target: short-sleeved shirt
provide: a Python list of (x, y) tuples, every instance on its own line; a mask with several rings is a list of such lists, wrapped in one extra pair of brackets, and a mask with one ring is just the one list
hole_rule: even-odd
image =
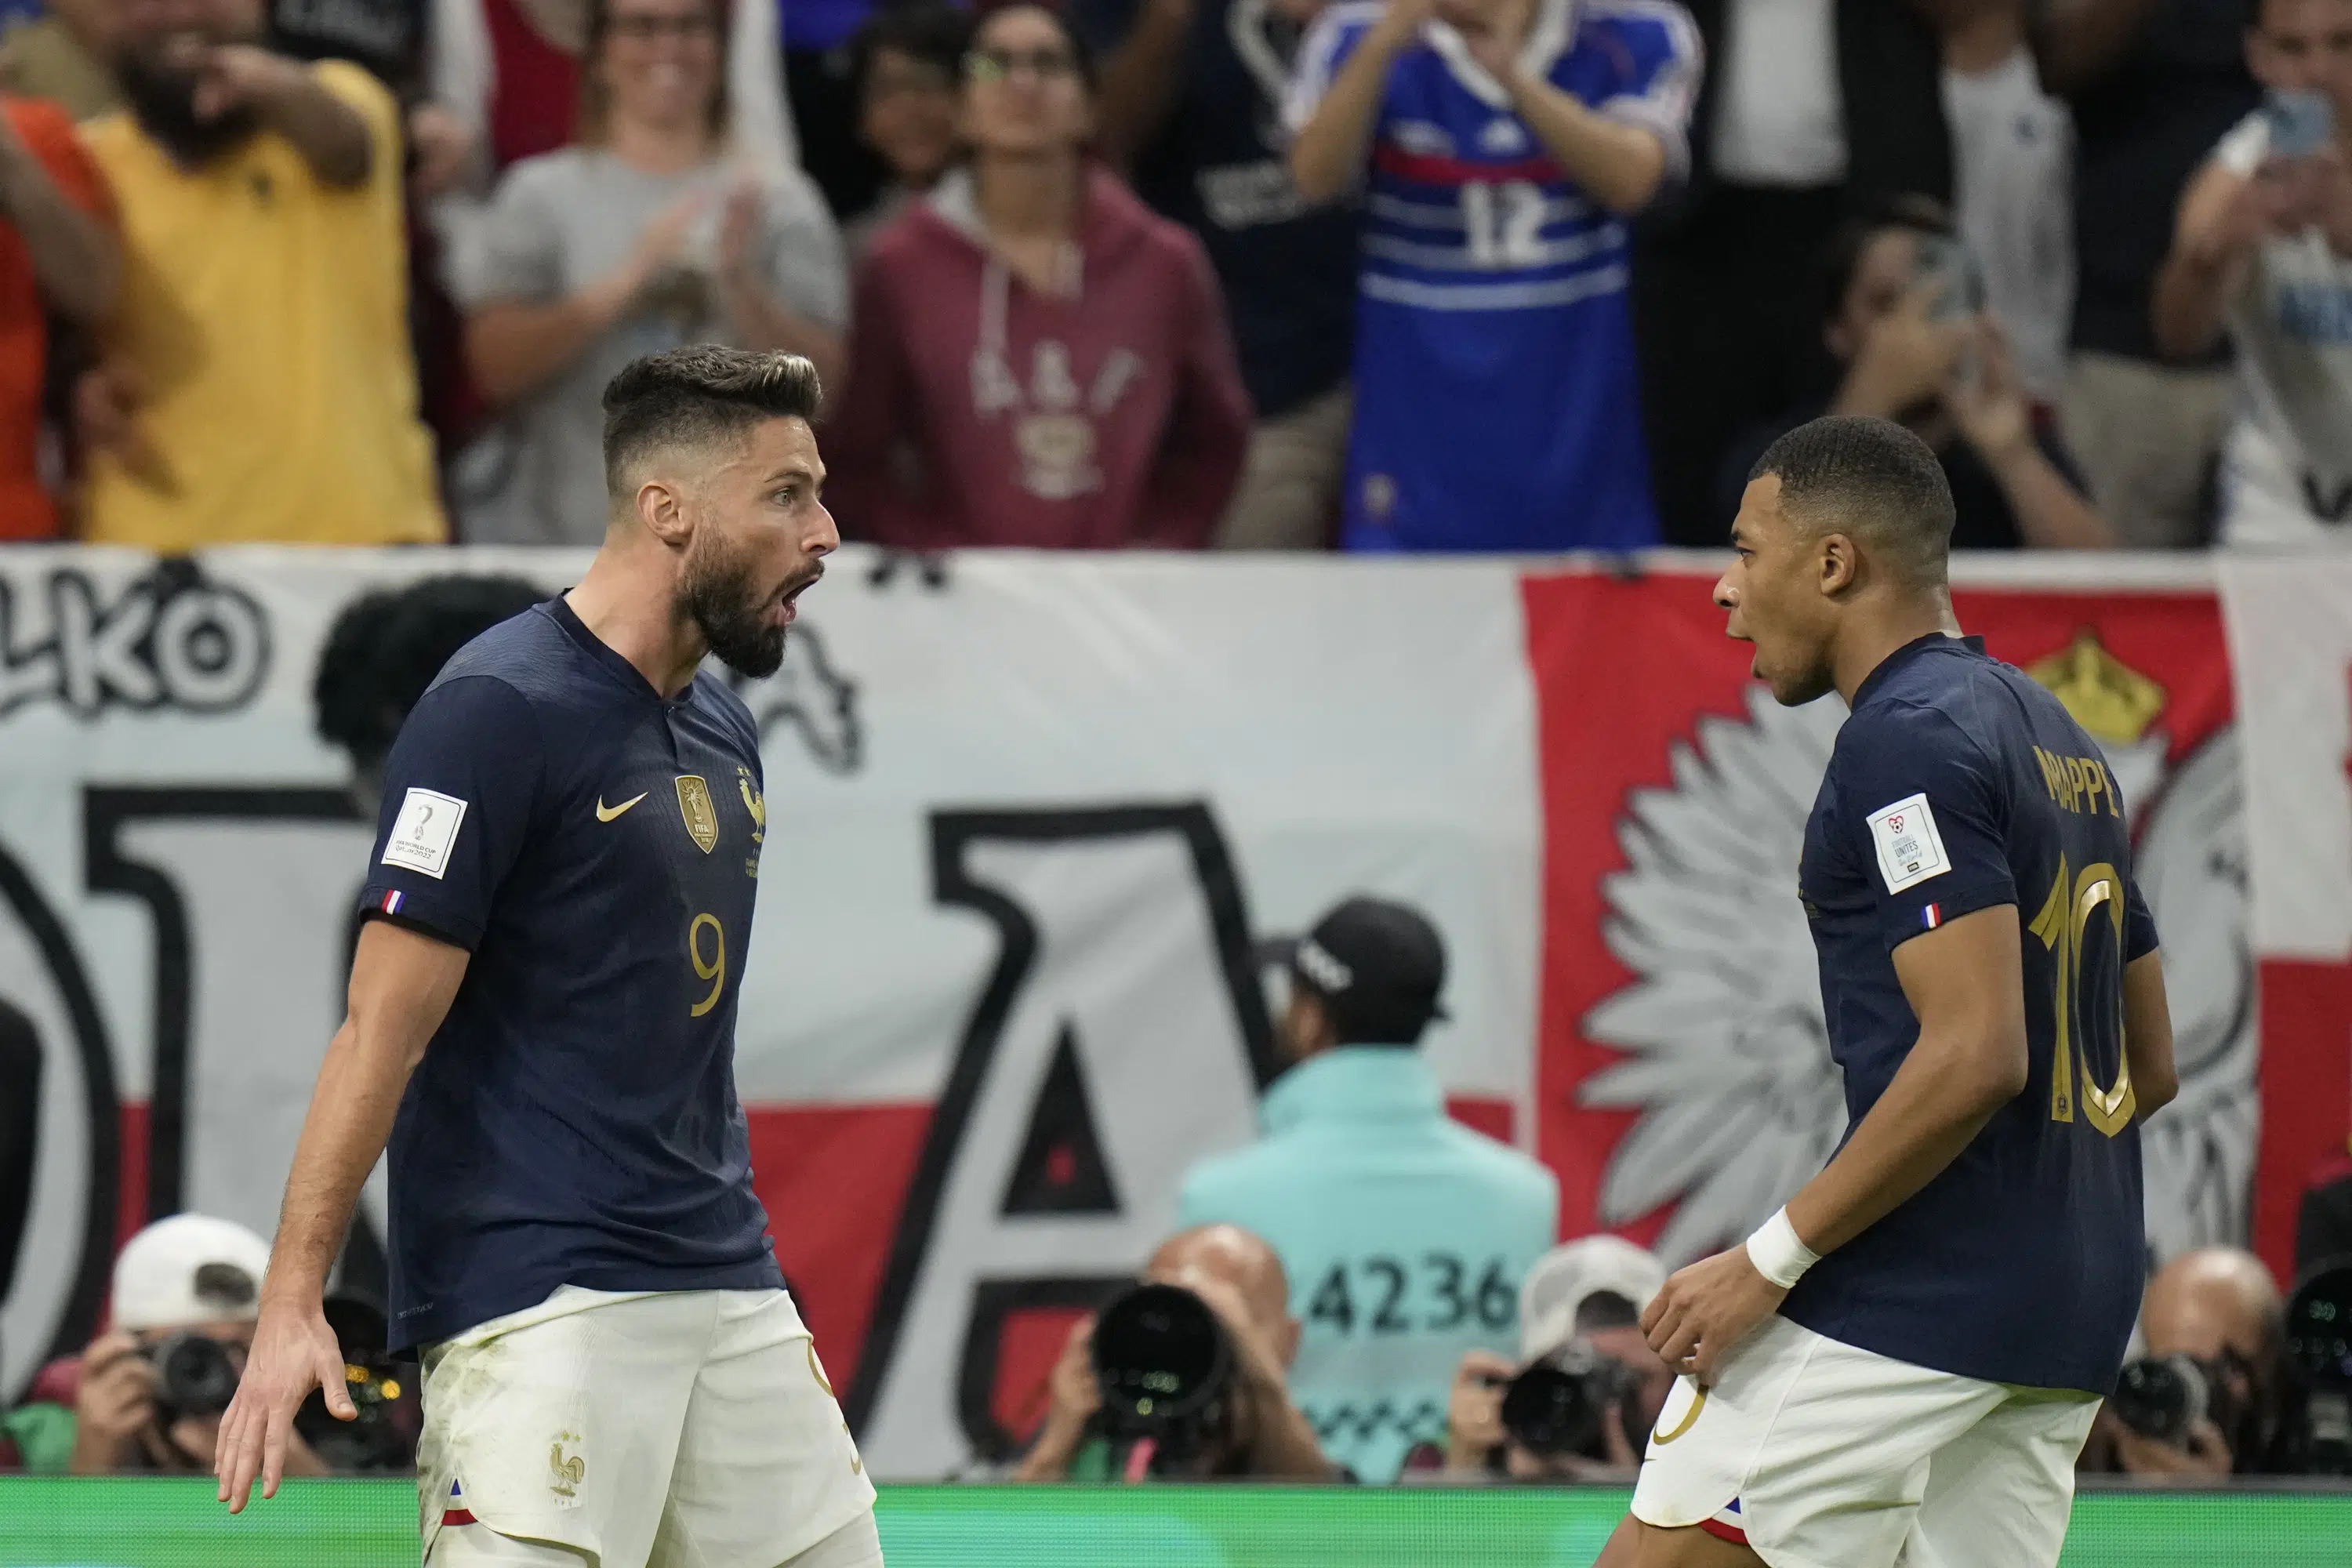
[[(559, 375), (527, 397), (508, 420), (510, 468), (483, 497), (462, 500), (461, 519), (467, 542), (593, 544), (604, 535), (608, 510), (602, 456), (602, 391), (619, 370), (640, 356), (697, 342), (729, 342), (730, 328), (711, 282), (721, 212), (734, 172), (722, 163), (669, 175), (646, 173), (595, 148), (570, 148), (520, 163), (504, 176), (485, 219), (449, 268), (452, 294), (469, 310), (494, 303), (551, 304), (576, 293), (625, 263), (649, 223), (677, 201), (701, 194), (708, 209), (689, 236), (686, 262), (655, 285), (638, 307), (583, 349)], [(751, 267), (779, 303), (829, 328), (841, 328), (847, 318), (847, 273), (839, 234), (814, 185), (795, 169), (776, 168), (762, 173), (762, 221)]]
[[(48, 333), (42, 294), (28, 248), (15, 226), (0, 223), (0, 540), (43, 539), (58, 534), (58, 514), (37, 472), (37, 447), (47, 365)], [(76, 137), (72, 122), (59, 107), (38, 100), (10, 97), (0, 103), (12, 129), (68, 202), (111, 228), (114, 210), (105, 182)]]
[(1980, 640), (1929, 636), (1891, 653), (1858, 689), (1807, 825), (1800, 886), (1818, 953), (1831, 1054), (1843, 1073), (1851, 1134), (1884, 1092), (1918, 1037), (1919, 1025), (1896, 976), (1893, 954), (1905, 942), (1978, 910), (2012, 905), (2020, 928), (2030, 1074), (2025, 1090), (2000, 1109), (1950, 1164), (1894, 1211), (1813, 1267), (1783, 1302), (1782, 1315), (1827, 1337), (1913, 1364), (1997, 1383), (2106, 1393), (2113, 1385), (2141, 1300), (2145, 1257), (2140, 1140), (2122, 1043), (2122, 969), (2157, 947), (2154, 925), (2134, 879), (2126, 811), (2100, 749), (2044, 687), (1984, 653)]
[(332, 59), (307, 68), (315, 84), (359, 114), (372, 141), (369, 172), (359, 185), (341, 189), (321, 183), (291, 141), (263, 129), (195, 169), (185, 169), (125, 110), (83, 126), (84, 141), (111, 185), (120, 209), (126, 264), (120, 302), (104, 349), (140, 383), (139, 432), (163, 466), (161, 476), (133, 472), (110, 452), (92, 456), (86, 507), (88, 538), (173, 552), (236, 541), (368, 544), (440, 542), (447, 532), (438, 506), (431, 437), (420, 420), (409, 328), (400, 115), (391, 93), (359, 67)]
[(772, 1288), (782, 1283), (750, 1179), (747, 1126), (733, 1084), (734, 1031), (765, 820), (756, 728), (741, 702), (709, 672), (667, 700), (557, 598), (493, 627), (455, 656), (410, 715), (394, 746), (362, 909), (470, 952), (462, 984), (406, 1089), (390, 1142), (390, 1337), (395, 1349), (432, 1342), (541, 1303), (562, 1284), (607, 1292)]
[[(1259, 418), (1279, 416), (1331, 390), (1348, 376), (1355, 309), (1358, 215), (1347, 205), (1310, 209), (1295, 185), (1286, 161), (1289, 135), (1282, 122), (1282, 104), (1300, 38), (1298, 26), (1266, 0), (1216, 0), (1195, 8), (1179, 68), (1183, 83), (1161, 132), (1136, 160), (1134, 187), (1154, 208), (1198, 235), (1219, 275), (1245, 384)], [(1127, 37), (1142, 9), (1140, 0), (1080, 0), (1071, 16), (1106, 54)]]
[[(1391, 67), (1373, 123), (1358, 288), (1354, 428), (1343, 509), (1343, 543), (1366, 551), (1632, 549), (1656, 542), (1627, 293), (1630, 271), (1627, 224), (1575, 184), (1450, 26), (1433, 21)], [(1521, 54), (1523, 67), (1602, 116), (1651, 132), (1664, 147), (1670, 179), (1687, 168), (1685, 129), (1700, 68), (1697, 32), (1680, 5), (1651, 0), (1542, 0)], [(1383, 11), (1374, 0), (1347, 0), (1322, 12), (1303, 45), (1286, 118), (1303, 126)]]

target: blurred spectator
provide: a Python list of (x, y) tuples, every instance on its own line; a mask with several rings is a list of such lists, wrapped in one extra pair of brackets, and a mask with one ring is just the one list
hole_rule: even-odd
[[(2103, 1406), (2078, 1466), (2084, 1469), (2175, 1479), (2285, 1473), (2290, 1430), (2291, 1373), (2284, 1357), (2284, 1305), (2276, 1283), (2259, 1258), (2238, 1248), (2216, 1247), (2182, 1253), (2158, 1271), (2148, 1285), (2140, 1322), (2145, 1358), (2125, 1367), (2122, 1388)], [(2124, 1416), (2134, 1384), (2145, 1385), (2142, 1368), (2174, 1357), (2195, 1363), (2189, 1373), (2207, 1385), (2205, 1404), (2176, 1442), (2135, 1432)]]
[(306, 61), (341, 58), (368, 69), (405, 104), (414, 100), (421, 88), (425, 30), (429, 14), (429, 0), (265, 0), (268, 41), (272, 49)]
[(2225, 451), (2218, 532), (2224, 544), (2269, 546), (2352, 545), (2352, 0), (2264, 0), (2247, 45), (2250, 65), (2270, 92), (2268, 102), (2225, 136), (2182, 199), (2175, 243), (2156, 286), (2154, 323), (2158, 345), (2170, 355), (2189, 359), (2210, 351), (2226, 333), (2236, 353), (2239, 412)]
[(105, 184), (62, 109), (43, 100), (0, 95), (0, 542), (56, 537), (60, 532), (58, 513), (42, 478), (43, 405), (52, 366), (51, 320), (87, 333), (99, 328), (114, 307), (122, 270), (112, 207)]
[(259, 0), (129, 0), (119, 70), (131, 108), (85, 128), (85, 139), (119, 203), (127, 263), (120, 307), (104, 338), (104, 363), (83, 378), (76, 397), (83, 437), (92, 447), (84, 532), (93, 540), (177, 552), (236, 541), (376, 543), (440, 541), (446, 532), (434, 490), (430, 438), (416, 416), (416, 387), (407, 333), (397, 110), (390, 94), (362, 69), (340, 60), (305, 66), (258, 48)]
[(91, 119), (121, 106), (121, 91), (111, 64), (120, 37), (124, 0), (50, 0), (39, 16), (12, 17), (0, 37), (0, 90), (54, 101), (75, 121)]
[[(450, 114), (481, 185), (515, 163), (567, 146), (584, 124), (582, 64), (589, 37), (592, 0), (432, 0), (426, 69), (428, 100)], [(728, 135), (731, 150), (761, 169), (798, 164), (799, 148), (787, 110), (778, 59), (777, 14), (772, 5), (747, 2), (727, 7)], [(462, 201), (443, 210), (437, 219), (454, 238), (471, 209)]]
[(467, 497), (459, 521), (468, 542), (593, 544), (604, 538), (609, 506), (603, 459), (603, 389), (620, 368), (640, 356), (701, 341), (804, 354), (828, 377), (840, 371), (847, 286), (838, 234), (814, 187), (794, 168), (750, 169), (724, 159), (728, 116), (719, 0), (591, 0), (580, 144), (523, 162), (506, 174), (469, 256), (453, 263), (449, 283), (467, 313), (467, 355), (475, 382), (493, 403), (510, 409), (502, 433), (509, 465), (503, 483)]
[[(257, 1315), (259, 1288), (268, 1259), (268, 1245), (246, 1227), (222, 1219), (184, 1213), (152, 1224), (130, 1239), (115, 1262), (110, 1309), (110, 1329), (73, 1360), (53, 1363), (37, 1376), (27, 1403), (7, 1422), (28, 1471), (88, 1475), (129, 1471), (210, 1472), (220, 1417), (236, 1388)], [(288, 1474), (315, 1476), (327, 1470), (299, 1434), (288, 1433)]]
[(2181, 547), (2203, 542), (2210, 482), (2230, 415), (2231, 382), (2218, 352), (2192, 364), (2162, 364), (2151, 330), (2151, 285), (2173, 233), (2175, 209), (2185, 182), (2221, 136), (2256, 103), (2241, 38), (2255, 0), (2071, 0), (2035, 7), (2033, 37), (2046, 89), (2070, 101), (2076, 132), (2074, 222), (2077, 275), (2069, 376), (2060, 424), (2087, 478), (2089, 492), (2129, 547)]
[(1439, 935), (1421, 913), (1399, 904), (1353, 897), (1325, 916), (1307, 937), (1268, 947), (1289, 969), (1290, 997), (1276, 1043), (1293, 1063), (1266, 1092), (1260, 1111), (1264, 1137), (1249, 1148), (1203, 1162), (1186, 1175), (1178, 1205), (1181, 1224), (1235, 1224), (1266, 1238), (1282, 1258), (1304, 1328), (1293, 1388), (1328, 1452), (1366, 1482), (1390, 1482), (1416, 1442), (1443, 1440), (1454, 1371), (1467, 1351), (1507, 1352), (1516, 1341), (1518, 1283), (1556, 1236), (1557, 1181), (1535, 1160), (1451, 1121), (1436, 1077), (1414, 1047), (1440, 1009), (1446, 959)]
[(2294, 1251), (2294, 1277), (2300, 1281), (2312, 1274), (2322, 1263), (2352, 1257), (2352, 1161), (2338, 1161), (2322, 1171), (2305, 1193), (2299, 1204)]
[(1819, 259), (1841, 221), (1907, 192), (1950, 198), (1952, 159), (1939, 89), (1940, 45), (1933, 29), (1910, 4), (1892, 0), (1685, 0), (1703, 36), (1708, 65), (1693, 121), (1688, 183), (1639, 227), (1633, 286), (1644, 416), (1662, 527), (1668, 543), (1718, 549), (1733, 519), (1712, 487), (1730, 443), (1748, 426), (1822, 395), (1830, 375), (1821, 358), (1817, 282)]
[(380, 808), (383, 763), (405, 717), (451, 657), (482, 632), (550, 597), (546, 590), (516, 576), (447, 574), (424, 578), (397, 590), (376, 590), (349, 603), (337, 615), (320, 656), (312, 688), (315, 730), (321, 739), (345, 751), (353, 763), (353, 794), (362, 819), (374, 820)]
[(992, 11), (977, 26), (963, 87), (962, 125), (971, 162), (876, 241), (858, 271), (848, 388), (824, 438), (835, 478), (828, 500), (846, 533), (907, 548), (1002, 544), (1060, 547), (1202, 546), (1227, 505), (1242, 462), (1249, 416), (1214, 279), (1194, 238), (1152, 214), (1087, 155), (1095, 86), (1090, 58), (1055, 12), (1019, 2)]
[[(1618, 1237), (1600, 1235), (1567, 1244), (1546, 1254), (1530, 1271), (1520, 1292), (1521, 1333), (1517, 1363), (1482, 1349), (1466, 1353), (1455, 1376), (1444, 1453), (1415, 1453), (1412, 1468), (1434, 1458), (1454, 1478), (1493, 1476), (1518, 1480), (1621, 1479), (1632, 1475), (1675, 1376), (1650, 1348), (1639, 1326), (1640, 1316), (1664, 1284), (1668, 1270), (1654, 1254)], [(1504, 1416), (1507, 1392), (1532, 1369), (1573, 1380), (1579, 1398), (1535, 1400), (1515, 1426)], [(1592, 1435), (1569, 1451), (1558, 1451), (1573, 1428), (1590, 1424)], [(1589, 1411), (1598, 1421), (1579, 1420)]]
[(899, 0), (746, 0), (745, 4), (769, 4), (779, 9), (782, 68), (803, 163), (837, 214), (848, 215), (868, 207), (884, 183), (885, 174), (872, 152), (855, 135), (860, 110), (851, 67), (851, 41), (868, 17)]
[(958, 159), (957, 124), (963, 59), (971, 32), (971, 21), (962, 10), (937, 0), (912, 0), (877, 11), (858, 32), (851, 47), (851, 76), (858, 113), (858, 136), (882, 163), (887, 177), (872, 202), (844, 227), (851, 258), (861, 259), (875, 236), (929, 193)]
[(1924, 0), (1944, 32), (1944, 104), (1954, 144), (1958, 235), (1982, 268), (1989, 305), (2004, 324), (2021, 381), (2039, 409), (2053, 408), (2063, 384), (2074, 281), (2072, 193), (2073, 129), (2066, 106), (2044, 92), (2025, 36), (2027, 0)]
[[(1286, 1373), (1298, 1343), (1299, 1325), (1287, 1312), (1287, 1286), (1281, 1263), (1264, 1240), (1234, 1226), (1216, 1225), (1188, 1229), (1164, 1242), (1146, 1266), (1144, 1281), (1189, 1289), (1214, 1312), (1234, 1348), (1233, 1394), (1222, 1403), (1224, 1419), (1197, 1452), (1181, 1457), (1181, 1478), (1329, 1480), (1338, 1476), (1286, 1390)], [(1048, 1380), (1049, 1410), (1031, 1447), (1012, 1479), (1023, 1482), (1097, 1481), (1141, 1479), (1123, 1463), (1099, 1419), (1103, 1395), (1092, 1352), (1094, 1316), (1075, 1324)]]
[(1079, 0), (1075, 17), (1106, 56), (1098, 143), (1153, 207), (1198, 234), (1220, 276), (1256, 420), (1241, 485), (1218, 532), (1225, 547), (1300, 549), (1328, 545), (1339, 510), (1349, 424), (1349, 371), (1355, 303), (1358, 215), (1342, 207), (1309, 210), (1290, 177), (1281, 111), (1286, 77), (1319, 0)]
[(1777, 437), (1823, 413), (1887, 417), (1906, 425), (1938, 452), (1957, 505), (1954, 548), (2101, 548), (2114, 543), (2113, 532), (2068, 469), (2066, 456), (2045, 423), (2037, 422), (1996, 315), (1968, 310), (1963, 300), (1965, 263), (1941, 207), (1920, 197), (1895, 203), (1882, 218), (1851, 220), (1832, 244), (1827, 279), (1824, 342), (1843, 377), (1828, 405), (1807, 405), (1754, 430), (1734, 445), (1717, 478), (1717, 509), (1734, 514), (1754, 463)]
[(1329, 203), (1369, 183), (1354, 367), (1355, 410), (1341, 541), (1360, 551), (1625, 549), (1656, 542), (1658, 533), (1640, 426), (1622, 217), (1640, 212), (1687, 163), (1685, 128), (1700, 67), (1696, 36), (1680, 7), (1650, 0), (1389, 0), (1326, 10), (1305, 42), (1288, 116), (1297, 133), (1289, 162), (1308, 200)]

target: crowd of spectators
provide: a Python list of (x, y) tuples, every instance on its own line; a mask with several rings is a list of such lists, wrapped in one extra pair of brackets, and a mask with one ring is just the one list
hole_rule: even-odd
[(1966, 546), (2048, 548), (2341, 542), (2352, 489), (2352, 0), (52, 0), (9, 8), (0, 79), (0, 538), (86, 537), (176, 551), (229, 541), (588, 542), (603, 530), (595, 392), (628, 357), (702, 339), (805, 353), (831, 388), (824, 440), (845, 535), (919, 550), (962, 544), (1530, 551), (1717, 542), (1748, 456), (1794, 418), (1827, 407), (1898, 417), (1946, 456)]

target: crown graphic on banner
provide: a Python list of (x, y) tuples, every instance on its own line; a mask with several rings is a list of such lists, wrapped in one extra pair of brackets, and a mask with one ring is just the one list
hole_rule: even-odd
[(2084, 626), (2067, 648), (2027, 667), (2027, 674), (2055, 694), (2075, 721), (2101, 742), (2127, 744), (2140, 740), (2167, 704), (2168, 695), (2159, 683), (2126, 665), (2104, 647), (2095, 630)]

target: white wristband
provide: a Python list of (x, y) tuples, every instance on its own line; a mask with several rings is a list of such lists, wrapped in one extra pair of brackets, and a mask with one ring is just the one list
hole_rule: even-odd
[(1784, 1207), (1774, 1214), (1747, 1239), (1746, 1249), (1752, 1263), (1768, 1280), (1784, 1289), (1794, 1287), (1805, 1272), (1819, 1260), (1819, 1255), (1805, 1246), (1794, 1230)]

